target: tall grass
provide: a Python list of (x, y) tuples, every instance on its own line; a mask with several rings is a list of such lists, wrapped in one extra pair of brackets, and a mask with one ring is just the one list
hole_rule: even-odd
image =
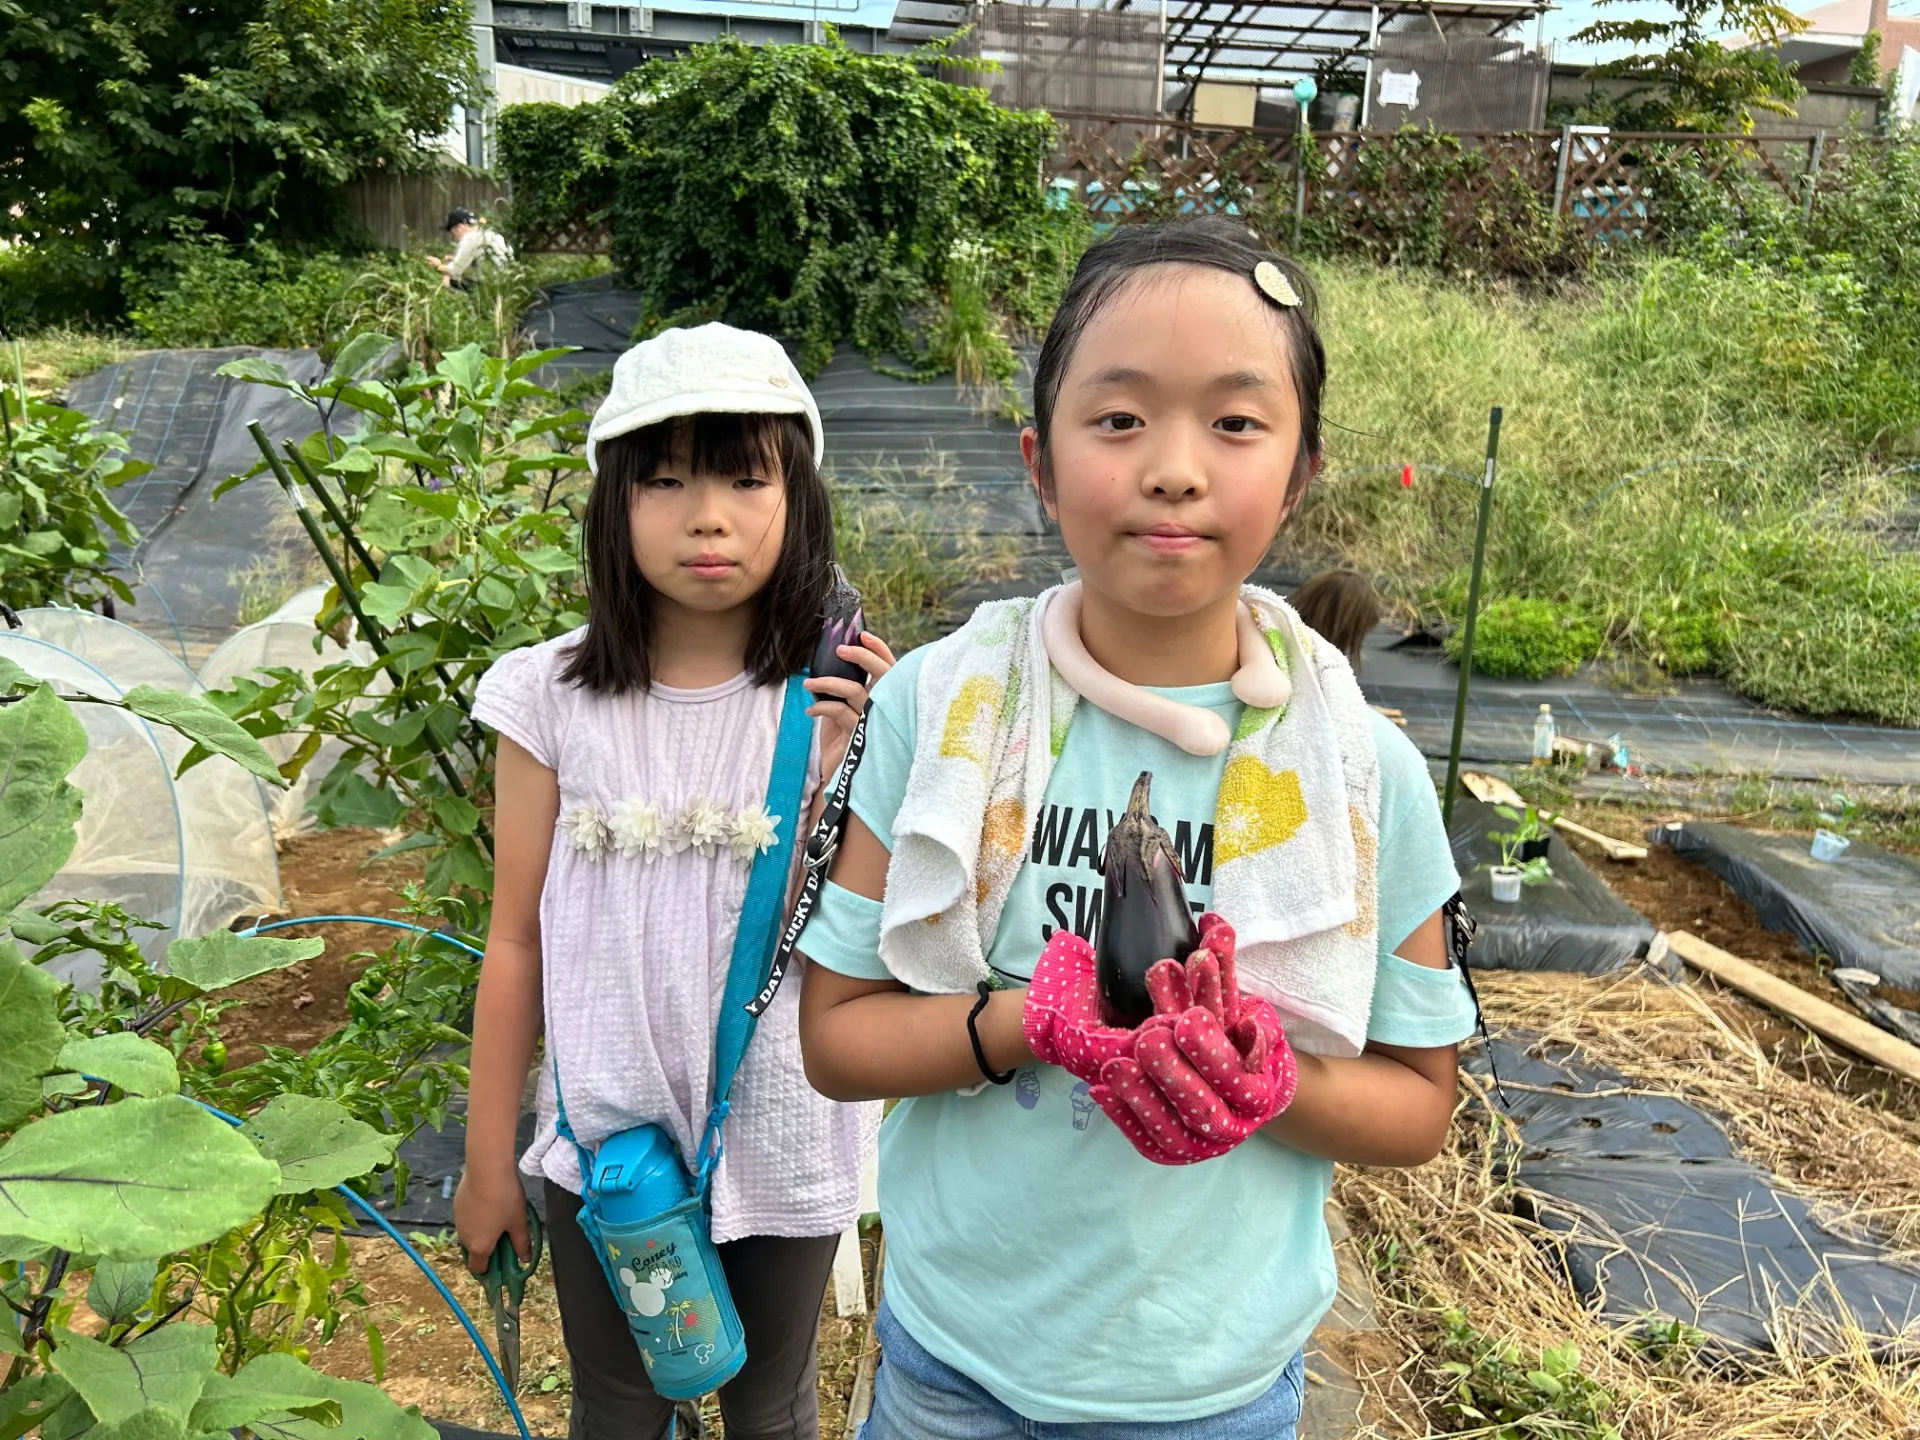
[(984, 505), (957, 480), (951, 456), (932, 450), (911, 470), (896, 464), (873, 468), (833, 485), (837, 557), (862, 598), (868, 628), (884, 637), (897, 655), (943, 635), (957, 619), (956, 595), (971, 583), (1009, 578), (1018, 567), (1017, 545), (1012, 536), (992, 536), (983, 529)]
[[(1412, 273), (1336, 264), (1322, 270), (1322, 328), (1330, 353), (1327, 466), (1282, 544), (1303, 558), (1342, 554), (1370, 572), (1401, 606), (1431, 618), (1461, 616), (1478, 490), (1434, 467), (1479, 473), (1490, 405), (1505, 407), (1487, 572), (1487, 600), (1522, 595), (1553, 603), (1570, 633), (1590, 626), (1592, 650), (1659, 664), (1672, 673), (1713, 670), (1756, 700), (1802, 711), (1920, 725), (1920, 556), (1892, 553), (1873, 533), (1910, 497), (1893, 455), (1871, 452), (1829, 418), (1845, 407), (1850, 368), (1847, 285), (1791, 280), (1740, 265), (1713, 271), (1683, 260), (1657, 260), (1607, 273), (1589, 288), (1545, 295), (1464, 286)], [(1401, 465), (1416, 465), (1413, 487), (1401, 486)]]

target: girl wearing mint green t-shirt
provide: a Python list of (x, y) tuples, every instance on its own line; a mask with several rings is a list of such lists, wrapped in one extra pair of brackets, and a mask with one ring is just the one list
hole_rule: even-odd
[[(880, 1204), (889, 1239), (886, 1301), (876, 1322), (884, 1354), (865, 1440), (1000, 1440), (1051, 1435), (1107, 1440), (1289, 1440), (1300, 1418), (1304, 1343), (1335, 1296), (1335, 1264), (1323, 1216), (1334, 1163), (1418, 1166), (1440, 1150), (1454, 1102), (1456, 1045), (1475, 1025), (1470, 993), (1448, 958), (1443, 908), (1459, 885), (1421, 755), (1364, 704), (1344, 659), (1249, 578), (1318, 469), (1324, 359), (1303, 277), (1230, 221), (1122, 228), (1083, 257), (1043, 345), (1022, 453), (1041, 502), (1078, 567), (1075, 580), (1038, 598), (985, 605), (959, 633), (906, 656), (873, 690), (846, 836), (801, 947), (811, 962), (800, 1031), (808, 1079), (836, 1101), (901, 1097), (881, 1132)], [(1105, 1023), (1094, 980), (1106, 837), (1143, 771), (1199, 921), (1199, 947), (1149, 973), (1154, 1014), (1135, 1028)]]

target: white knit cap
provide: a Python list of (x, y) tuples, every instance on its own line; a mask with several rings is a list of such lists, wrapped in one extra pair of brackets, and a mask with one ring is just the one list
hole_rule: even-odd
[(589, 467), (597, 474), (597, 449), (599, 442), (673, 418), (711, 412), (751, 414), (788, 413), (805, 415), (810, 426), (816, 465), (824, 458), (824, 436), (820, 414), (809, 389), (779, 343), (770, 336), (710, 322), (694, 328), (672, 328), (623, 352), (614, 365), (610, 391), (591, 422), (586, 450)]

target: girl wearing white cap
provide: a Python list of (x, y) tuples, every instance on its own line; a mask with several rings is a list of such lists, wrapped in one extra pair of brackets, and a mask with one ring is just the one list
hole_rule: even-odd
[[(765, 336), (715, 324), (667, 332), (623, 354), (587, 442), (594, 481), (583, 526), (589, 605), (584, 629), (501, 657), (479, 684), (474, 714), (499, 732), (496, 893), (475, 1018), (466, 1166), (455, 1207), (459, 1237), (479, 1269), (504, 1234), (528, 1254), (514, 1137), (524, 1084), (544, 1027), (536, 1130), (518, 1168), (544, 1182), (550, 1252), (573, 1376), (571, 1436), (644, 1440), (669, 1434), (675, 1406), (655, 1393), (622, 1311), (578, 1222), (582, 1181), (575, 1147), (557, 1135), (556, 1069), (573, 1138), (593, 1152), (612, 1134), (654, 1123), (669, 1133), (682, 1157), (696, 1156), (708, 1118), (715, 1034), (752, 861), (788, 825), (803, 838), (822, 775), (837, 764), (867, 693), (857, 680), (809, 679), (816, 720), (800, 815), (768, 814), (769, 779), (789, 683), (811, 660), (831, 579), (833, 533), (817, 405), (779, 344)], [(719, 1391), (728, 1435), (739, 1440), (813, 1440), (819, 1429), (814, 1391), (816, 1322), (838, 1235), (857, 1217), (860, 1159), (878, 1119), (875, 1106), (833, 1104), (808, 1087), (797, 1042), (798, 973), (760, 1020), (737, 1076), (711, 1191), (711, 1229), (746, 1336), (746, 1366)], [(876, 635), (838, 652), (876, 678), (894, 659)], [(635, 1278), (658, 1288), (664, 1270)]]

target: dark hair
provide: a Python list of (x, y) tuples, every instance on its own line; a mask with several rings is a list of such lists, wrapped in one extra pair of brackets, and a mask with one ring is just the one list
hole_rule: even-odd
[(476, 223), (476, 217), (472, 211), (463, 207), (456, 207), (450, 211), (443, 226), (443, 230), (450, 231), (458, 225), (463, 224), (471, 225)]
[(1254, 269), (1263, 261), (1277, 265), (1301, 300), (1298, 306), (1271, 305), (1285, 333), (1300, 416), (1301, 446), (1289, 484), (1289, 495), (1307, 484), (1321, 450), (1321, 405), (1326, 366), (1325, 353), (1315, 325), (1316, 302), (1311, 284), (1301, 268), (1271, 252), (1244, 224), (1217, 216), (1165, 223), (1122, 226), (1084, 252), (1049, 328), (1034, 369), (1034, 423), (1039, 443), (1041, 482), (1051, 492), (1046, 460), (1052, 419), (1059, 389), (1082, 334), (1094, 315), (1134, 276), (1153, 267), (1182, 264), (1212, 268), (1240, 277), (1255, 295)]
[(765, 587), (756, 595), (757, 612), (747, 646), (746, 665), (758, 684), (776, 683), (808, 665), (821, 632), (823, 606), (832, 582), (834, 536), (830, 497), (814, 460), (811, 432), (804, 418), (796, 415), (704, 413), (665, 421), (598, 443), (598, 471), (588, 498), (582, 530), (588, 601), (588, 624), (560, 678), (596, 693), (614, 695), (651, 686), (654, 633), (653, 591), (633, 559), (629, 511), (632, 489), (650, 479), (678, 448), (685, 448), (693, 471), (744, 476), (779, 466), (786, 493), (786, 525), (780, 555)]
[(1377, 596), (1366, 578), (1353, 569), (1335, 568), (1313, 576), (1295, 591), (1290, 602), (1302, 621), (1345, 654), (1356, 674), (1360, 671), (1362, 645), (1367, 634), (1379, 621), (1381, 612)]

